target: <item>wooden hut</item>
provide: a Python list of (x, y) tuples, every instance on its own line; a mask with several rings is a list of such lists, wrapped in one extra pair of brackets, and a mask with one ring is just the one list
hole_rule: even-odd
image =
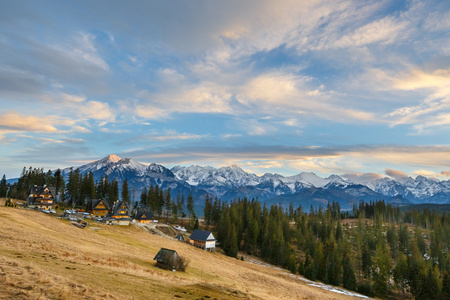
[(173, 270), (183, 270), (184, 268), (183, 263), (180, 257), (175, 250), (165, 249), (167, 248), (161, 248), (160, 250), (155, 257), (154, 260), (156, 260), (156, 266), (164, 269)]

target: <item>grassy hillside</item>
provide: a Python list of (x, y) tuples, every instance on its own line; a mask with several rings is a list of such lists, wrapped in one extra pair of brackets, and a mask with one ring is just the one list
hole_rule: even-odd
[[(218, 253), (208, 253), (184, 243), (154, 235), (135, 226), (122, 227), (105, 225), (96, 223), (91, 225), (102, 229), (96, 230), (90, 228), (80, 229), (73, 226), (68, 222), (39, 212), (23, 209), (4, 207), (0, 200), (0, 299), (170, 299), (174, 298), (193, 299), (236, 299), (345, 299), (351, 297), (334, 293), (310, 286), (303, 281), (293, 278), (283, 271), (237, 260)], [(188, 258), (190, 263), (186, 272), (172, 272), (155, 268), (153, 258), (161, 247), (175, 249), (180, 255)]]

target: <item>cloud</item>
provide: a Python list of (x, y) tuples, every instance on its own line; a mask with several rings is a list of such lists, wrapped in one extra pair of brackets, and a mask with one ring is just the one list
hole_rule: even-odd
[(401, 171), (389, 169), (386, 169), (385, 172), (385, 174), (397, 180), (399, 180), (407, 178), (408, 176), (407, 174)]
[(321, 119), (332, 120), (336, 122), (377, 121), (376, 117), (372, 113), (350, 108), (342, 107), (338, 102), (334, 104), (339, 97), (333, 97), (333, 91), (324, 91), (323, 85), (316, 87), (311, 84), (312, 78), (281, 72), (271, 72), (255, 77), (242, 87), (242, 89), (236, 96), (241, 105), (252, 111), (256, 111), (271, 115), (295, 116), (302, 115), (305, 117), (315, 117)]
[(42, 118), (33, 116), (24, 116), (12, 111), (8, 111), (1, 115), (0, 116), (0, 129), (8, 131), (20, 131), (43, 132), (48, 132), (53, 133), (57, 131), (57, 128), (52, 125), (52, 117), (47, 117), (45, 122), (42, 122)]
[(430, 13), (426, 19), (425, 18), (424, 26), (427, 30), (432, 31), (439, 31), (448, 30), (450, 27), (450, 12), (448, 11), (442, 10), (444, 11), (438, 11)]
[(400, 22), (393, 17), (389, 16), (384, 18), (365, 25), (357, 29), (349, 35), (345, 35), (341, 38), (335, 42), (333, 46), (338, 48), (343, 47), (352, 47), (366, 45), (374, 43), (380, 43), (384, 44), (388, 43), (392, 43), (398, 39), (399, 34), (404, 33), (406, 28), (409, 24), (408, 22)]
[(450, 172), (448, 171), (441, 171), (441, 173), (440, 174), (447, 177), (450, 177)]
[(46, 85), (45, 81), (45, 77), (40, 74), (36, 74), (29, 71), (16, 68), (10, 66), (0, 65), (0, 96), (6, 97), (11, 96), (16, 96), (22, 94), (34, 94), (39, 93), (43, 90)]
[[(78, 120), (83, 119), (106, 121), (106, 122), (115, 120), (115, 114), (109, 103), (92, 100), (88, 100), (84, 95), (80, 95), (64, 93), (51, 93), (41, 97), (44, 101), (52, 106), (53, 111), (61, 112), (61, 114), (68, 115), (67, 119), (75, 115)], [(66, 113), (70, 110), (70, 114)]]
[(218, 113), (233, 114), (231, 106), (229, 105), (231, 94), (227, 91), (226, 87), (211, 83), (206, 82), (199, 86), (181, 86), (175, 91), (171, 85), (169, 92), (168, 90), (161, 93), (155, 94), (145, 90), (138, 93), (138, 97), (140, 101), (134, 103), (135, 109), (134, 111), (138, 116), (146, 118), (156, 118), (167, 117), (174, 113)]
[(200, 139), (206, 137), (206, 135), (201, 135), (186, 133), (178, 133), (177, 131), (173, 130), (167, 130), (161, 133), (159, 132), (154, 132), (143, 135), (129, 139), (129, 141), (156, 141), (161, 142), (175, 140), (175, 141), (188, 140), (195, 140)]
[(233, 134), (229, 133), (227, 134), (222, 134), (221, 137), (225, 139), (236, 138), (238, 138), (242, 136), (242, 134)]
[(443, 176), (443, 174), (437, 173), (433, 171), (425, 170), (417, 170), (411, 173), (417, 176), (422, 176), (430, 178), (433, 178), (437, 180), (438, 178)]
[(377, 180), (382, 178), (383, 176), (377, 173), (349, 173), (341, 175), (342, 177), (347, 179), (353, 182), (361, 184), (366, 184), (371, 183)]
[(422, 70), (424, 69), (414, 68), (407, 73), (402, 75), (398, 78), (392, 78), (393, 89), (418, 92), (425, 97), (416, 105), (402, 107), (395, 110), (385, 116), (390, 119), (393, 125), (406, 124), (414, 124), (416, 128), (419, 132), (426, 128), (438, 126), (450, 125), (450, 68), (444, 69)]

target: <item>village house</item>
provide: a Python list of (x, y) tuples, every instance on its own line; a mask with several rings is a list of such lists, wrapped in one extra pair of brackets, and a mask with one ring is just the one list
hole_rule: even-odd
[(107, 205), (106, 202), (100, 199), (99, 200), (95, 200), (90, 203), (93, 205), (89, 206), (88, 205), (87, 212), (88, 212), (93, 215), (99, 217), (104, 217), (108, 214), (109, 210)]
[(130, 210), (127, 203), (123, 201), (119, 201), (114, 204), (112, 211), (105, 216), (104, 220), (106, 224), (113, 225), (129, 225), (131, 220), (130, 214)]
[(160, 250), (154, 258), (155, 261), (156, 259), (156, 266), (160, 268), (171, 270), (183, 270), (184, 268), (182, 260), (175, 250), (165, 249), (167, 248), (161, 248)]
[(153, 215), (152, 213), (148, 211), (144, 211), (138, 210), (134, 219), (136, 222), (144, 224), (149, 224), (147, 223), (153, 222)]
[(53, 208), (56, 204), (56, 188), (52, 187), (45, 186), (39, 186), (35, 185), (30, 187), (28, 192), (27, 203), (28, 207), (32, 208), (36, 208), (48, 210)]
[(215, 251), (215, 246), (216, 240), (211, 232), (197, 229), (196, 228), (189, 238), (189, 242), (193, 245), (199, 248), (203, 249), (207, 251)]

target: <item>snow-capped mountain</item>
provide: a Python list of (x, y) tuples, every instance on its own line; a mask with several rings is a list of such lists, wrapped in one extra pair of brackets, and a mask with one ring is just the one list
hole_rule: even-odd
[[(98, 172), (96, 171), (103, 170), (104, 175), (108, 175), (114, 172), (124, 173), (129, 171), (134, 172), (141, 176), (143, 175), (148, 167), (145, 165), (138, 162), (131, 158), (125, 158), (123, 159), (116, 155), (112, 154), (100, 160), (79, 167), (81, 173)], [(69, 168), (63, 170), (67, 173), (71, 171)]]
[(171, 170), (179, 180), (185, 181), (191, 185), (195, 186), (200, 185), (228, 186), (230, 187), (246, 185), (255, 185), (260, 182), (258, 176), (246, 172), (239, 167), (235, 165), (227, 167), (222, 167), (218, 169), (208, 166), (204, 167), (195, 165), (189, 167), (175, 166)]
[(442, 181), (432, 178), (427, 178), (423, 176), (418, 176), (415, 178), (407, 177), (397, 181), (389, 178), (383, 178), (378, 180), (373, 183), (373, 190), (385, 195), (390, 196), (400, 195), (416, 203), (423, 202), (429, 202), (429, 198), (439, 193), (450, 194), (450, 181)]
[[(298, 204), (323, 205), (331, 201), (337, 201), (341, 203), (341, 207), (348, 207), (360, 200), (370, 201), (383, 199), (388, 202), (401, 204), (408, 203), (450, 203), (450, 181), (442, 181), (421, 176), (415, 178), (407, 177), (396, 179), (387, 177), (372, 180), (366, 183), (356, 182), (338, 175), (334, 175), (324, 178), (310, 172), (304, 172), (291, 176), (285, 176), (269, 173), (259, 176), (247, 172), (235, 165), (227, 167), (216, 168), (209, 166), (176, 166), (170, 169), (155, 163), (147, 165), (138, 162), (131, 158), (122, 158), (112, 154), (102, 159), (78, 167), (81, 174), (92, 172), (96, 181), (106, 176), (111, 180), (117, 180), (120, 184), (127, 178), (130, 189), (136, 190), (137, 198), (144, 188), (157, 185), (164, 190), (171, 189), (173, 195), (180, 193), (186, 195), (191, 192), (199, 199), (203, 199), (207, 195), (220, 198), (225, 201), (237, 198), (257, 198), (262, 202), (287, 204), (291, 201)], [(64, 170), (66, 175), (70, 172), (70, 167)]]

